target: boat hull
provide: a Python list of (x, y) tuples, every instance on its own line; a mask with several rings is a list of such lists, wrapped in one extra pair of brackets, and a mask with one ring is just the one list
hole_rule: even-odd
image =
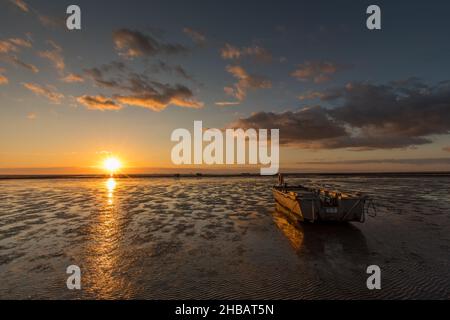
[(302, 187), (285, 189), (278, 187), (273, 187), (273, 196), (277, 203), (297, 216), (299, 221), (308, 221), (313, 222), (320, 221), (341, 222), (352, 221), (363, 222), (365, 218), (365, 205), (367, 198), (363, 196), (350, 196), (340, 193), (332, 203), (325, 202), (321, 194), (322, 191), (310, 189)]

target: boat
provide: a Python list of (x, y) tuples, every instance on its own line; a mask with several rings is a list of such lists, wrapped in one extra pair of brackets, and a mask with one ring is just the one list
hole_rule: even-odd
[(346, 193), (319, 187), (299, 185), (288, 186), (284, 181), (283, 176), (279, 174), (279, 183), (272, 188), (274, 198), (278, 204), (293, 214), (299, 222), (347, 222), (352, 221), (364, 223), (368, 209), (367, 205), (370, 200), (368, 196), (358, 192)]

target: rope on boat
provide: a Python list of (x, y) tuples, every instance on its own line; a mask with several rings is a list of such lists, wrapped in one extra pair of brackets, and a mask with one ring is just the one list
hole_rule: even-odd
[[(364, 207), (364, 214), (366, 214), (371, 217), (376, 217), (377, 215), (377, 207), (374, 200), (372, 199), (368, 199)], [(372, 215), (371, 213), (372, 211)]]

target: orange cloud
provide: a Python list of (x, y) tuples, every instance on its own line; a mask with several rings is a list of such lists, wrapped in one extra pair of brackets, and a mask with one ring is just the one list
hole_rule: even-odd
[(331, 80), (331, 76), (335, 74), (338, 70), (342, 69), (342, 66), (335, 64), (331, 62), (314, 62), (309, 61), (298, 65), (296, 70), (294, 70), (290, 75), (300, 81), (312, 81), (317, 84), (325, 82)]
[(51, 101), (51, 102), (56, 104), (60, 104), (62, 99), (64, 98), (64, 95), (58, 92), (57, 92), (55, 88), (51, 86), (44, 87), (37, 84), (29, 83), (22, 83), (23, 86), (37, 95), (45, 97)]
[(82, 96), (77, 98), (77, 102), (87, 107), (87, 109), (92, 110), (99, 110), (103, 111), (108, 110), (118, 110), (122, 109), (122, 106), (118, 104), (114, 101), (113, 100), (108, 98), (101, 95), (93, 96), (83, 95), (85, 96)]
[(1, 74), (2, 73), (3, 73), (6, 71), (2, 68), (0, 68), (0, 85), (4, 85), (9, 83), (9, 81), (7, 77)]
[(174, 105), (182, 107), (193, 108), (197, 109), (203, 107), (203, 103), (191, 98), (187, 97), (182, 94), (175, 93), (173, 96), (164, 96), (151, 94), (128, 96), (117, 96), (116, 99), (121, 103), (133, 106), (137, 106), (150, 109), (154, 111), (162, 111), (170, 105)]
[(32, 112), (31, 112), (27, 114), (27, 119), (31, 120), (35, 120), (37, 117), (36, 113)]
[(236, 101), (225, 101), (221, 102), (215, 102), (216, 105), (221, 106), (231, 106), (238, 105), (242, 102)]
[(206, 36), (203, 34), (197, 31), (187, 27), (186, 26), (183, 30), (183, 32), (191, 38), (194, 42), (198, 44), (202, 44), (206, 42)]
[(68, 83), (84, 82), (84, 78), (77, 74), (71, 73), (61, 79), (61, 81)]
[(29, 12), (29, 8), (27, 4), (22, 0), (10, 0), (10, 2), (17, 6), (19, 9), (25, 12)]
[(32, 43), (28, 40), (27, 40), (20, 38), (12, 38), (8, 41), (15, 45), (21, 47), (25, 47), (30, 48), (32, 47)]
[(246, 96), (248, 89), (267, 89), (272, 87), (271, 81), (262, 77), (248, 74), (242, 67), (238, 66), (227, 66), (226, 70), (239, 80), (233, 87), (225, 87), (224, 90), (226, 94), (233, 96), (240, 101), (244, 100)]
[(50, 40), (48, 42), (52, 48), (52, 50), (49, 50), (38, 52), (38, 55), (43, 58), (50, 60), (52, 62), (59, 73), (63, 73), (65, 68), (65, 64), (64, 59), (62, 55), (62, 48), (54, 42)]
[(9, 83), (9, 82), (8, 78), (0, 74), (0, 85), (4, 85)]
[(35, 65), (27, 63), (21, 60), (16, 56), (10, 56), (6, 58), (7, 61), (17, 66), (19, 66), (25, 68), (34, 73), (38, 73), (39, 71), (39, 70)]
[(239, 59), (246, 56), (251, 56), (259, 61), (266, 62), (270, 62), (272, 59), (272, 55), (264, 48), (257, 46), (238, 48), (230, 44), (226, 43), (224, 48), (221, 49), (221, 57), (224, 59)]

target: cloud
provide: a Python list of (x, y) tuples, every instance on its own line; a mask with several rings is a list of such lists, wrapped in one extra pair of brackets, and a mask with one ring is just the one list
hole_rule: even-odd
[(0, 59), (8, 63), (25, 68), (35, 73), (36, 73), (40, 70), (35, 66), (25, 62), (20, 59), (17, 55), (21, 50), (23, 48), (31, 48), (32, 46), (31, 41), (20, 38), (12, 38), (5, 40), (0, 40)]
[(448, 152), (450, 152), (450, 147), (445, 147), (441, 150)]
[(329, 90), (321, 91), (308, 91), (303, 94), (299, 95), (298, 98), (301, 101), (311, 100), (318, 99), (322, 101), (327, 101), (334, 100), (341, 97), (342, 95), (341, 91), (338, 89), (327, 89)]
[(417, 81), (411, 81), (403, 83), (392, 83), (385, 85), (377, 85), (366, 83), (352, 83), (343, 88), (332, 90), (338, 98), (339, 104), (331, 108), (324, 108), (320, 106), (306, 107), (297, 111), (289, 111), (281, 113), (260, 112), (239, 120), (231, 125), (244, 128), (280, 128), (280, 143), (287, 145), (293, 145), (304, 148), (331, 149), (348, 148), (358, 150), (402, 148), (432, 143), (431, 135), (450, 134), (450, 85), (446, 83), (430, 86)]
[(141, 84), (136, 83), (133, 91), (142, 93), (137, 93), (130, 95), (119, 95), (115, 96), (116, 100), (124, 104), (146, 108), (155, 111), (162, 111), (170, 105), (174, 105), (182, 107), (193, 108), (197, 109), (203, 107), (203, 103), (195, 99), (194, 98), (192, 92), (188, 88), (181, 85), (172, 86), (168, 85), (159, 85), (158, 89), (151, 87), (142, 87), (141, 90), (137, 87)]
[(118, 110), (122, 109), (122, 105), (118, 104), (113, 100), (105, 97), (101, 95), (93, 96), (84, 95), (77, 98), (77, 102), (87, 107), (87, 109), (92, 110), (99, 110), (103, 111), (108, 110)]
[(239, 48), (232, 45), (226, 43), (224, 47), (220, 49), (222, 59), (239, 59), (247, 56), (252, 57), (261, 62), (269, 62), (272, 60), (272, 56), (270, 52), (269, 52), (264, 48), (258, 46), (246, 47)]
[(37, 117), (36, 113), (32, 112), (31, 112), (27, 114), (27, 119), (31, 120), (35, 120)]
[(271, 81), (263, 77), (255, 75), (251, 75), (246, 72), (242, 67), (238, 66), (232, 66), (230, 65), (226, 67), (226, 70), (236, 78), (239, 81), (232, 86), (234, 87), (225, 87), (224, 89), (225, 93), (229, 95), (234, 97), (240, 101), (244, 100), (246, 96), (249, 89), (267, 89), (272, 87)]
[(17, 50), (18, 50), (16, 46), (8, 41), (0, 40), (0, 53), (4, 53), (17, 52)]
[(22, 0), (10, 0), (10, 2), (17, 6), (19, 9), (25, 12), (29, 12), (29, 8), (27, 4)]
[(48, 86), (44, 87), (37, 84), (29, 83), (22, 83), (23, 86), (37, 95), (45, 97), (51, 101), (51, 102), (56, 104), (60, 104), (62, 99), (64, 98), (64, 95), (58, 92), (57, 92), (55, 88), (51, 86)]
[(313, 62), (309, 61), (298, 65), (296, 69), (290, 75), (300, 81), (312, 81), (318, 84), (329, 81), (334, 74), (340, 70), (344, 69), (344, 66), (329, 62), (316, 61)]
[[(141, 107), (156, 111), (160, 111), (171, 105), (189, 108), (202, 108), (204, 103), (195, 99), (193, 92), (188, 87), (178, 84), (173, 85), (165, 84), (149, 79), (146, 75), (132, 72), (122, 65), (111, 64), (85, 70), (85, 74), (91, 78), (96, 85), (120, 92), (113, 95), (114, 99), (122, 104), (133, 106)], [(109, 76), (112, 70), (121, 72), (118, 76), (114, 77)], [(164, 68), (170, 68), (170, 70), (177, 70), (176, 68), (163, 64)]]
[(21, 60), (16, 56), (14, 55), (12, 55), (7, 57), (4, 59), (14, 65), (22, 67), (34, 73), (38, 73), (39, 71), (39, 70), (35, 65), (27, 63)]
[(215, 102), (216, 105), (221, 106), (233, 106), (238, 105), (242, 102), (236, 101), (225, 101), (221, 102)]
[(68, 83), (71, 83), (84, 82), (84, 78), (77, 74), (71, 73), (65, 76), (66, 77), (61, 78), (61, 81)]
[(3, 75), (0, 74), (0, 85), (4, 85), (9, 83), (9, 81), (7, 77)]
[(19, 52), (21, 47), (31, 48), (32, 47), (32, 43), (28, 40), (27, 40), (20, 38), (11, 38), (7, 40), (0, 40), (0, 53), (4, 54), (8, 54), (14, 52)]
[(15, 45), (20, 47), (24, 47), (31, 48), (32, 46), (32, 44), (30, 40), (26, 40), (21, 38), (12, 38), (8, 41)]
[(206, 41), (206, 36), (203, 34), (197, 31), (187, 27), (186, 26), (183, 30), (183, 32), (191, 38), (195, 43), (200, 45), (205, 43)]
[(29, 13), (33, 15), (43, 26), (48, 27), (65, 27), (65, 19), (61, 18), (57, 18), (42, 14), (37, 10), (33, 8), (23, 0), (10, 0), (10, 2), (22, 11), (26, 13)]
[(63, 74), (65, 69), (65, 64), (64, 59), (62, 55), (62, 48), (53, 41), (49, 40), (48, 43), (52, 48), (51, 50), (42, 51), (38, 52), (38, 55), (42, 58), (48, 59), (48, 60), (52, 62), (55, 67), (60, 74)]
[(166, 62), (160, 60), (156, 63), (149, 67), (153, 73), (161, 72), (162, 71), (170, 74), (174, 74), (180, 77), (188, 80), (195, 81), (194, 79), (182, 66), (178, 65), (171, 65)]
[(345, 128), (335, 121), (327, 116), (323, 108), (316, 106), (317, 107), (306, 108), (296, 111), (289, 111), (281, 113), (265, 112), (258, 112), (253, 114), (247, 118), (241, 118), (228, 126), (232, 128), (241, 128), (246, 129), (251, 128), (260, 129), (280, 129), (280, 143), (287, 145), (294, 145), (306, 147), (311, 147), (318, 141), (342, 137), (347, 135)]
[(152, 36), (144, 34), (138, 31), (126, 29), (121, 29), (113, 32), (113, 39), (115, 47), (119, 54), (127, 58), (132, 58), (146, 56), (153, 56), (159, 54), (175, 54), (187, 52), (187, 48), (179, 44), (164, 43)]
[(37, 12), (36, 11), (36, 15), (39, 22), (44, 26), (50, 28), (63, 27), (65, 28), (66, 27), (65, 20), (63, 19), (50, 16), (41, 14)]
[(427, 165), (450, 164), (450, 158), (406, 158), (404, 159), (374, 159), (352, 160), (325, 161), (312, 161), (300, 162), (297, 164), (318, 165), (333, 165), (350, 164), (354, 165), (363, 164), (393, 164), (416, 165)]
[(0, 68), (0, 85), (5, 85), (9, 83), (9, 79), (5, 76), (1, 74), (5, 72), (6, 71), (2, 68)]

